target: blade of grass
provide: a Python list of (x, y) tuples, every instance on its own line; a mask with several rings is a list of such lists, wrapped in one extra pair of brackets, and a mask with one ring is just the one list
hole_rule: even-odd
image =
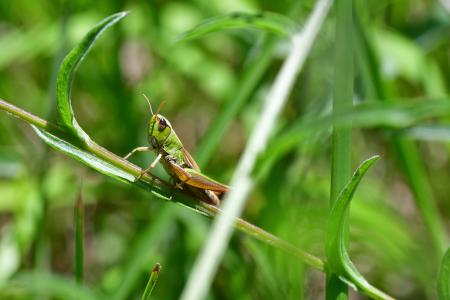
[(331, 5), (331, 1), (322, 0), (317, 3), (306, 24), (303, 31), (297, 33), (292, 36), (292, 48), (289, 55), (284, 62), (278, 75), (268, 95), (265, 104), (234, 174), (230, 185), (234, 187), (225, 197), (223, 212), (214, 222), (206, 243), (193, 268), (182, 294), (181, 299), (187, 299), (191, 300), (202, 299), (206, 294), (219, 264), (231, 235), (234, 219), (240, 215), (245, 204), (245, 200), (253, 185), (253, 181), (251, 177), (251, 172), (257, 157), (264, 149), (279, 113), (287, 99), (296, 77), (300, 71)]
[(199, 24), (194, 28), (183, 33), (176, 39), (179, 41), (183, 41), (198, 38), (212, 32), (222, 31), (227, 29), (248, 28), (254, 28), (267, 31), (281, 35), (288, 36), (294, 32), (297, 24), (287, 17), (278, 13), (268, 12), (255, 13), (235, 12), (221, 16), (217, 16), (206, 20)]
[(156, 263), (152, 270), (147, 284), (143, 294), (141, 300), (149, 300), (153, 290), (157, 282), (161, 268), (160, 264), (158, 263)]
[[(350, 110), (353, 105), (353, 57), (352, 48), (347, 48), (352, 41), (352, 1), (348, 0), (336, 0), (336, 7), (335, 59), (334, 78), (333, 113), (341, 113)], [(336, 201), (340, 192), (348, 181), (351, 175), (351, 171), (352, 157), (351, 159), (352, 148), (351, 125), (339, 127), (333, 127), (332, 136), (332, 154), (331, 177), (330, 211)], [(341, 300), (348, 299), (348, 286), (338, 279), (334, 273), (327, 273), (326, 284), (326, 300), (332, 300), (337, 299)], [(345, 221), (342, 228), (345, 240), (348, 240), (348, 233), (347, 212), (345, 212)], [(344, 248), (347, 243), (343, 243)]]
[(74, 262), (75, 268), (75, 276), (77, 284), (82, 284), (84, 276), (84, 208), (82, 196), (81, 187), (77, 199), (76, 204), (74, 208), (75, 230), (75, 264)]
[[(347, 249), (348, 241), (348, 209), (353, 196), (361, 180), (367, 171), (379, 158), (379, 156), (374, 156), (364, 161), (357, 169), (351, 178), (334, 201), (331, 210), (329, 220), (327, 226), (327, 240), (326, 244), (327, 266), (332, 273), (344, 281), (348, 281), (350, 285), (374, 299), (383, 299), (392, 300), (393, 298), (369, 284), (365, 279), (358, 271), (351, 261), (349, 257)], [(342, 296), (336, 296), (342, 299)]]
[(448, 248), (442, 259), (438, 275), (437, 282), (437, 287), (438, 299), (441, 300), (449, 300), (450, 298), (450, 248)]
[(33, 128), (39, 137), (45, 142), (53, 148), (62, 152), (90, 166), (96, 170), (104, 174), (125, 182), (133, 182), (135, 177), (129, 172), (123, 170), (101, 159), (89, 152), (68, 142), (61, 138), (56, 135), (52, 134), (33, 126)]

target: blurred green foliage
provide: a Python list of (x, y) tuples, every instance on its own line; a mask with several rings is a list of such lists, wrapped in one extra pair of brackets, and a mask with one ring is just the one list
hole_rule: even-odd
[[(232, 12), (276, 12), (290, 17), (301, 26), (316, 1), (221, 0), (163, 1), (26, 1), (0, 1), (0, 97), (49, 120), (55, 120), (55, 77), (63, 57), (99, 19), (126, 9), (132, 13), (101, 38), (79, 68), (72, 90), (74, 108), (79, 123), (94, 140), (120, 156), (137, 146), (146, 144), (147, 105), (140, 94), (146, 93), (154, 103), (165, 100), (164, 113), (170, 120), (188, 150), (200, 154), (202, 166), (207, 174), (225, 183), (229, 180), (263, 100), (286, 52), (287, 43), (284, 38), (250, 28), (211, 33), (198, 39), (177, 42), (177, 37), (205, 19)], [(23, 123), (1, 113), (0, 118), (0, 299), (54, 299), (96, 299), (99, 293), (114, 299), (140, 299), (152, 267), (157, 260), (164, 268), (152, 295), (156, 299), (177, 299), (208, 231), (210, 220), (183, 208), (154, 200), (150, 194), (112, 180), (50, 149)], [(424, 166), (424, 172), (408, 172), (395, 140), (404, 138), (398, 128), (449, 123), (449, 114), (398, 126), (382, 123), (386, 115), (382, 111), (368, 129), (356, 128), (353, 132), (353, 162), (358, 162), (375, 153), (383, 157), (362, 182), (353, 201), (350, 214), (350, 255), (361, 273), (374, 285), (400, 299), (435, 299), (436, 279), (442, 249), (437, 249), (408, 183), (430, 184), (438, 214), (431, 216), (437, 224), (448, 224), (450, 209), (448, 202), (450, 171), (448, 142), (407, 140), (409, 149), (415, 149), (419, 163)], [(249, 200), (244, 216), (249, 221), (321, 257), (325, 255), (324, 239), (328, 214), (330, 178), (330, 137), (328, 124), (303, 133), (298, 125), (329, 113), (333, 84), (334, 13), (332, 9), (299, 78), (272, 142), (276, 146), (291, 143), (281, 154), (269, 151), (262, 164), (269, 162)], [(449, 13), (437, 0), (395, 1), (356, 1), (354, 13), (360, 25), (354, 31), (355, 75), (355, 102), (399, 99), (405, 106), (437, 99), (450, 102)], [(209, 296), (213, 299), (317, 299), (323, 296), (324, 274), (307, 269), (295, 258), (237, 233), (232, 240)], [(85, 205), (84, 278), (86, 286), (81, 289), (74, 281), (74, 229), (73, 208), (81, 188)], [(212, 137), (207, 132), (226, 111), (234, 111), (219, 129), (226, 134)], [(154, 158), (149, 153), (132, 159), (144, 167)], [(221, 142), (217, 148), (210, 142), (215, 138)], [(164, 171), (159, 167), (154, 173), (164, 177)], [(290, 135), (297, 127), (300, 137)], [(247, 87), (248, 97), (239, 93)], [(206, 146), (214, 150), (210, 158)]]

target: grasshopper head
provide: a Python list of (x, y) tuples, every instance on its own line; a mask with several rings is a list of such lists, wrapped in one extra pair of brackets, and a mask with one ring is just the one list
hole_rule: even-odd
[(151, 114), (151, 117), (149, 122), (148, 131), (148, 141), (150, 145), (151, 145), (153, 149), (157, 149), (161, 148), (168, 139), (172, 131), (172, 127), (170, 123), (166, 118), (159, 114), (160, 109), (164, 103), (164, 100), (160, 103), (155, 113), (154, 114), (149, 99), (143, 94), (144, 97), (148, 103)]
[(161, 148), (170, 135), (172, 131), (172, 127), (170, 123), (166, 118), (159, 114), (154, 114), (150, 119), (148, 130), (148, 138), (150, 145), (154, 148)]

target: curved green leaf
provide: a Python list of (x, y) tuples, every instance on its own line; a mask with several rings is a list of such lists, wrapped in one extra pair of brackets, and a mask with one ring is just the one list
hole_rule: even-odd
[(56, 87), (57, 105), (60, 125), (67, 130), (84, 141), (90, 141), (89, 137), (78, 124), (75, 118), (71, 104), (71, 87), (74, 75), (75, 72), (80, 63), (87, 54), (99, 36), (109, 27), (113, 25), (127, 15), (127, 12), (119, 12), (104, 19), (88, 32), (81, 42), (74, 48), (70, 51), (61, 64), (57, 79)]
[(45, 143), (46, 143), (53, 148), (62, 152), (68, 155), (104, 174), (110, 176), (127, 183), (133, 182), (135, 177), (131, 174), (98, 157), (93, 154), (74, 145), (52, 134), (40, 129), (33, 125), (31, 125), (39, 137), (43, 139)]
[(253, 13), (236, 12), (211, 18), (204, 21), (192, 29), (181, 34), (177, 39), (178, 41), (182, 41), (201, 37), (206, 34), (229, 29), (244, 28), (254, 28), (275, 33), (280, 35), (287, 36), (293, 33), (297, 27), (296, 23), (289, 18), (283, 15), (271, 12)]
[(348, 254), (345, 242), (344, 226), (348, 208), (355, 191), (362, 178), (370, 167), (379, 159), (379, 156), (374, 156), (364, 161), (357, 169), (350, 181), (341, 192), (338, 198), (332, 208), (327, 228), (327, 239), (326, 244), (327, 266), (330, 271), (336, 274), (344, 281), (356, 289), (361, 291), (374, 299), (394, 299), (386, 294), (369, 284), (363, 276), (358, 271), (351, 261)]
[(437, 285), (438, 299), (441, 300), (450, 300), (450, 248), (448, 248), (442, 259), (441, 263), (437, 280)]

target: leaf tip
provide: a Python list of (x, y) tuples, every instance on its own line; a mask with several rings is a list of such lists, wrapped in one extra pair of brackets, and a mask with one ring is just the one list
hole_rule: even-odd
[(120, 19), (125, 17), (131, 13), (131, 11), (123, 11), (119, 12), (115, 14), (116, 16), (116, 17), (120, 18)]

